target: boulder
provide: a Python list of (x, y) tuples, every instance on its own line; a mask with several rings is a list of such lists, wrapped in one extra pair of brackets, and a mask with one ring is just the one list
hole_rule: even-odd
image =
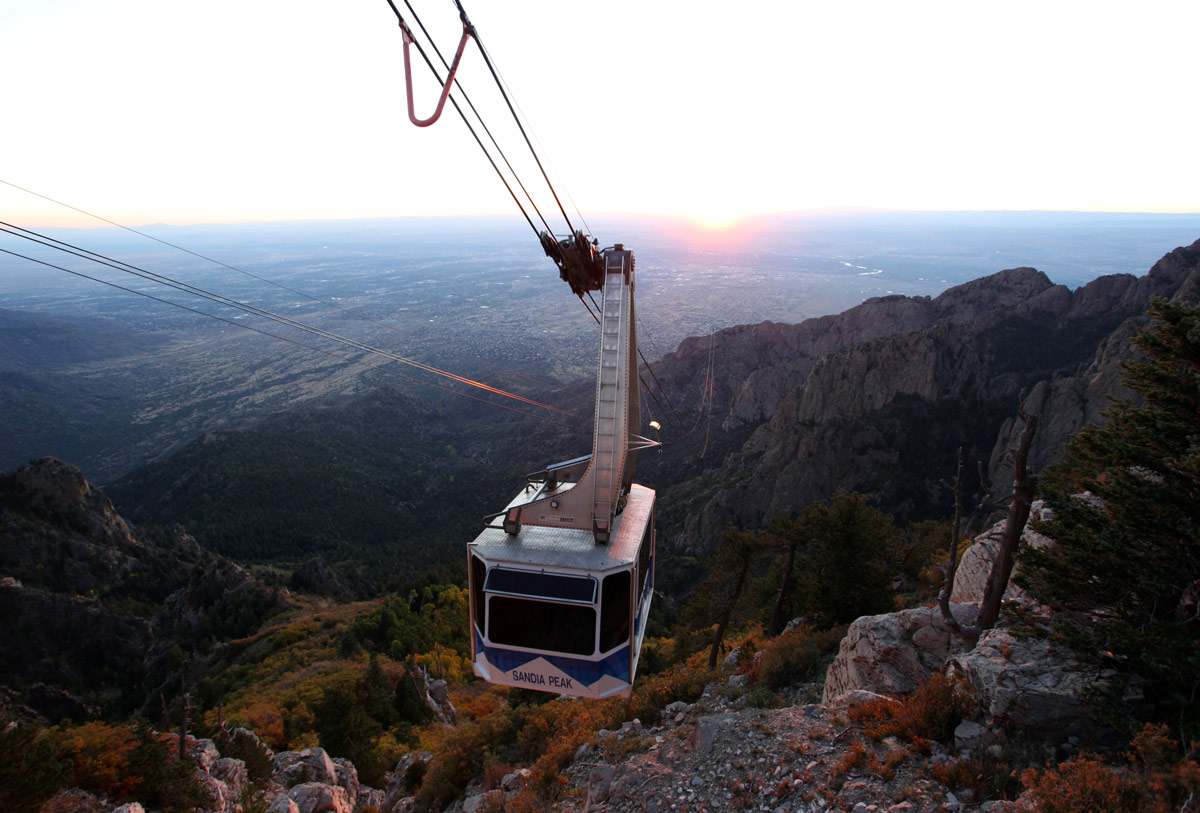
[(59, 792), (41, 805), (40, 813), (109, 813), (112, 806), (93, 794), (78, 788), (72, 788)]
[(337, 777), (337, 784), (341, 787), (346, 790), (348, 798), (353, 800), (357, 799), (360, 788), (360, 784), (356, 767), (349, 760), (342, 758), (338, 758), (331, 761), (336, 765)]
[[(980, 603), (983, 599), (987, 583), (990, 577), (1004, 527), (1002, 520), (975, 538), (974, 544), (967, 548), (960, 559), (951, 596), (951, 603)], [(1022, 545), (1040, 548), (1052, 544), (1052, 540), (1034, 531), (1027, 525), (1022, 534)], [(1050, 520), (1054, 514), (1040, 499), (1032, 504), (1029, 521)], [(1019, 599), (1028, 597), (1011, 579), (1004, 594), (1004, 599)]]
[(329, 785), (338, 785), (337, 767), (322, 748), (316, 747), (297, 752), (293, 751), (281, 752), (274, 757), (274, 778), (277, 783), (287, 786), (298, 780)]
[(501, 789), (507, 792), (516, 792), (525, 787), (531, 775), (531, 770), (527, 768), (520, 768), (505, 775), (501, 781)]
[(615, 767), (608, 765), (599, 765), (592, 768), (589, 774), (587, 790), (587, 808), (590, 809), (595, 805), (601, 804), (607, 800), (609, 796), (612, 782), (615, 775)]
[(353, 807), (348, 798), (345, 789), (341, 787), (317, 782), (310, 782), (295, 786), (289, 790), (287, 795), (295, 804), (299, 813), (353, 813)]
[(203, 809), (217, 813), (232, 810), (237, 797), (231, 793), (230, 789), (224, 782), (216, 778), (206, 771), (198, 768), (194, 775), (198, 783), (202, 785), (210, 798), (210, 803)]
[(954, 735), (955, 748), (960, 751), (967, 750), (979, 750), (996, 741), (997, 735), (978, 722), (970, 720), (964, 720), (955, 728)]
[(712, 749), (714, 741), (722, 731), (729, 729), (737, 724), (738, 716), (732, 712), (702, 716), (696, 722), (693, 737), (693, 746), (696, 753), (705, 753)]
[(286, 795), (282, 795), (277, 797), (267, 810), (267, 813), (299, 813), (299, 809), (296, 803)]
[[(946, 625), (938, 608), (923, 607), (886, 614), (859, 618), (851, 624), (827, 673), (822, 702), (831, 703), (847, 691), (860, 689), (891, 696), (907, 695), (919, 684), (940, 671), (949, 657), (962, 651), (962, 642)], [(977, 605), (950, 605), (961, 625), (973, 624), (979, 615)]]
[(1033, 734), (1047, 734), (1059, 739), (1075, 736), (1091, 739), (1103, 736), (1105, 730), (1092, 717), (1082, 695), (1085, 689), (1103, 684), (1112, 674), (1084, 667), (1070, 655), (1054, 648), (1046, 640), (1018, 638), (1005, 629), (993, 629), (984, 633), (974, 650), (956, 655), (947, 664), (947, 673), (965, 680), (980, 709), (983, 724), (990, 729), (1012, 728), (1023, 729)]
[(127, 803), (113, 809), (112, 813), (145, 813), (143, 806), (138, 802), (133, 802)]
[(211, 776), (225, 784), (229, 790), (228, 798), (237, 799), (248, 782), (248, 775), (245, 763), (241, 759), (227, 758), (221, 758), (214, 763), (211, 770)]
[[(379, 807), (380, 813), (393, 813), (411, 808), (412, 788), (408, 780), (411, 773), (421, 770), (427, 766), (432, 759), (432, 752), (428, 751), (421, 752), (411, 752), (402, 756), (391, 773), (390, 779), (384, 792), (383, 800)], [(422, 765), (422, 769), (416, 768), (418, 764)]]
[(457, 712), (449, 697), (447, 681), (440, 679), (432, 679), (423, 667), (420, 671), (425, 685), (425, 699), (436, 720), (445, 724), (454, 724)]
[(358, 791), (355, 797), (355, 810), (360, 811), (370, 808), (377, 810), (381, 809), (384, 803), (385, 795), (384, 791), (363, 786), (361, 786)]
[(506, 799), (504, 792), (499, 790), (492, 790), (471, 795), (465, 798), (462, 805), (462, 813), (480, 813), (498, 809)]
[(206, 773), (210, 773), (214, 765), (221, 757), (220, 753), (212, 739), (196, 739), (188, 736), (187, 750), (202, 771)]

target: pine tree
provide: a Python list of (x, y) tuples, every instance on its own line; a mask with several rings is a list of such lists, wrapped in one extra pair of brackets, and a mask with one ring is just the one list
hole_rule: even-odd
[[(1106, 424), (1084, 428), (1067, 444), (1064, 461), (1048, 469), (1043, 478), (1045, 498), (1055, 517), (1038, 528), (1057, 541), (1053, 548), (1025, 552), (1019, 582), (1053, 609), (1057, 633), (1084, 659), (1118, 671), (1108, 697), (1125, 716), (1181, 724), (1193, 735), (1200, 734), (1200, 484), (1200, 307), (1157, 299), (1149, 306), (1153, 325), (1133, 339), (1145, 358), (1125, 366), (1124, 383), (1142, 400), (1116, 402), (1105, 412)], [(1134, 686), (1139, 686), (1145, 702), (1124, 704)]]
[(779, 585), (776, 591), (767, 628), (767, 637), (774, 637), (782, 631), (784, 622), (784, 612), (793, 596), (793, 576), (798, 552), (807, 542), (810, 532), (805, 523), (796, 517), (777, 512), (765, 532), (765, 543), (776, 549), (781, 555), (782, 559), (778, 567), (778, 575)]
[(799, 585), (804, 613), (819, 626), (827, 627), (851, 622), (860, 616), (886, 612), (893, 608), (892, 589), (887, 567), (888, 554), (899, 545), (901, 535), (891, 516), (871, 507), (862, 494), (839, 491), (833, 497), (829, 506), (816, 502), (803, 511), (798, 521), (807, 528), (810, 535), (801, 564), (803, 575)]
[(363, 696), (364, 710), (385, 729), (391, 726), (395, 718), (395, 712), (393, 704), (393, 689), (382, 669), (376, 655), (372, 652), (364, 679)]

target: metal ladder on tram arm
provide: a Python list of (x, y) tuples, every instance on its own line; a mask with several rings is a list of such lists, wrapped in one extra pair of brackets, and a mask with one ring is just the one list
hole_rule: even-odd
[(502, 526), (508, 534), (518, 534), (523, 525), (591, 530), (596, 544), (607, 544), (633, 479), (637, 450), (659, 445), (635, 433), (640, 427), (638, 388), (636, 325), (634, 305), (634, 255), (621, 243), (600, 253), (604, 269), (603, 278), (593, 287), (602, 290), (600, 345), (592, 455), (550, 466), (544, 471), (528, 476), (530, 500), (506, 508)]

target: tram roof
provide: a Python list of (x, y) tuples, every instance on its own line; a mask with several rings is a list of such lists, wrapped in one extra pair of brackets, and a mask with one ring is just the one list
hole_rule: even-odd
[[(557, 528), (523, 525), (518, 535), (509, 535), (500, 528), (486, 527), (468, 547), (489, 562), (601, 572), (629, 565), (637, 559), (639, 546), (647, 524), (652, 520), (656, 491), (633, 483), (624, 510), (615, 519), (613, 532), (607, 545), (596, 544), (591, 529)], [(512, 503), (523, 502), (527, 497), (522, 491)]]

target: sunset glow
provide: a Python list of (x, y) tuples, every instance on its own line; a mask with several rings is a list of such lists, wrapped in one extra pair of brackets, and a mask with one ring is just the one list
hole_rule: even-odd
[[(615, 0), (601, 4), (524, 0), (514, 3), (468, 2), (467, 8), (526, 118), (555, 185), (584, 212), (639, 212), (687, 217), (708, 228), (726, 228), (748, 215), (832, 207), (1200, 212), (1200, 164), (1193, 157), (1200, 112), (1193, 103), (1192, 33), (1200, 27), (1200, 5), (1192, 2), (964, 4), (960, 2), (827, 4), (771, 2), (744, 10)], [(0, 10), (0, 70), (25, 79), (7, 85), (2, 178), (124, 222), (202, 222), (517, 213), (511, 198), (452, 109), (429, 129), (412, 128), (405, 109), (401, 38), (388, 4), (213, 0), (201, 11), (151, 0), (47, 0)], [(474, 47), (463, 60), (460, 78), (544, 212), (558, 212)], [(451, 4), (424, 0), (413, 4), (444, 50), (452, 49), (461, 30)], [(63, 211), (10, 189), (0, 189), (0, 209), (45, 224), (63, 221)], [(438, 88), (422, 71), (416, 85), (418, 113), (433, 105)]]

